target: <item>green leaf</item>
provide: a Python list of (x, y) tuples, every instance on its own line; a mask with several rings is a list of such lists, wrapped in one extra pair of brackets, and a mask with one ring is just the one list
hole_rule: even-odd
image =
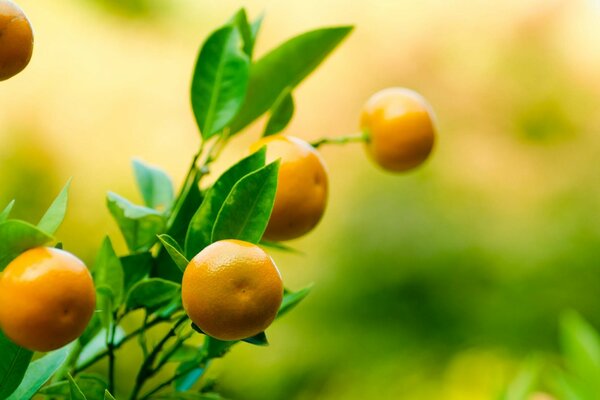
[(179, 295), (180, 285), (173, 282), (158, 278), (152, 278), (138, 282), (133, 286), (127, 298), (126, 304), (128, 310), (144, 308), (151, 312), (164, 305), (170, 302), (172, 298)]
[(239, 112), (230, 125), (230, 134), (238, 132), (271, 108), (276, 101), (287, 88), (294, 88), (316, 68), (351, 31), (353, 27), (343, 26), (319, 29), (302, 34), (287, 41), (261, 58), (251, 66), (246, 98)]
[(145, 163), (140, 160), (134, 159), (132, 163), (138, 187), (143, 198), (146, 206), (161, 212), (166, 213), (171, 209), (174, 199), (174, 191), (171, 179), (162, 169)]
[[(82, 373), (75, 378), (75, 382), (85, 397), (91, 400), (102, 399), (105, 391), (108, 385), (101, 375), (98, 374)], [(40, 396), (49, 397), (53, 400), (62, 399), (68, 400), (71, 399), (71, 388), (70, 381), (62, 381), (52, 383), (41, 388), (35, 396)]]
[(284, 289), (284, 293), (283, 300), (277, 315), (277, 319), (295, 307), (309, 294), (312, 289), (313, 285), (312, 284), (298, 291), (294, 292)]
[(208, 139), (227, 126), (239, 110), (246, 95), (249, 76), (249, 57), (239, 48), (240, 34), (234, 26), (226, 26), (214, 32), (203, 45), (199, 55), (192, 80), (191, 95), (191, 101), (194, 114), (204, 140)]
[(264, 147), (258, 151), (246, 157), (238, 162), (221, 175), (213, 185), (206, 195), (202, 203), (194, 215), (189, 225), (185, 243), (185, 253), (188, 258), (192, 258), (205, 247), (212, 243), (211, 239), (213, 228), (219, 212), (235, 184), (245, 176), (259, 169), (265, 165), (266, 151)]
[(175, 392), (154, 396), (151, 398), (154, 400), (224, 400), (224, 398), (217, 393), (203, 393), (187, 391), (181, 392)]
[(135, 205), (117, 194), (109, 192), (107, 196), (107, 205), (111, 213), (115, 219), (120, 229), (131, 252), (140, 252), (149, 250), (156, 241), (156, 236), (162, 233), (165, 228), (165, 219), (162, 214), (155, 210), (146, 207)]
[(219, 358), (223, 357), (237, 341), (223, 341), (212, 337), (207, 335), (203, 346), (203, 350), (205, 354), (208, 359)]
[(247, 15), (245, 10), (246, 9), (242, 8), (236, 12), (232, 19), (232, 23), (236, 26), (238, 30), (241, 35), (243, 46), (244, 52), (251, 60), (254, 46), (254, 36), (252, 32), (252, 29), (248, 21)]
[(561, 340), (564, 354), (567, 366), (572, 374), (576, 376), (583, 382), (584, 386), (589, 393), (600, 393), (600, 337), (591, 325), (584, 320), (581, 316), (574, 312), (568, 312), (561, 319)]
[[(199, 171), (196, 167), (192, 171), (181, 190), (169, 220), (167, 234), (180, 243), (184, 243), (190, 222), (194, 214), (202, 202), (202, 195), (198, 187)], [(155, 265), (155, 269), (151, 272), (151, 276), (170, 280), (176, 282), (180, 282), (182, 277), (182, 272), (172, 260), (167, 251), (161, 246), (159, 249)]]
[(167, 361), (170, 362), (186, 362), (190, 361), (195, 360), (198, 356), (199, 351), (197, 347), (189, 345), (183, 345), (177, 349), (174, 353), (170, 355)]
[(71, 346), (66, 346), (58, 350), (49, 353), (43, 357), (29, 364), (24, 378), (16, 389), (6, 400), (17, 400), (30, 399), (50, 378), (60, 367), (65, 362)]
[(250, 27), (252, 36), (253, 44), (255, 44), (261, 27), (264, 19), (264, 13), (261, 13), (252, 23)]
[(274, 104), (270, 112), (270, 116), (264, 131), (263, 136), (268, 136), (276, 134), (284, 130), (291, 120), (294, 112), (294, 102), (289, 88), (284, 90)]
[(242, 339), (242, 341), (253, 345), (262, 346), (268, 346), (269, 344), (265, 333), (263, 332), (249, 338)]
[(148, 275), (152, 269), (154, 264), (154, 258), (150, 252), (144, 252), (120, 257), (121, 264), (123, 269), (124, 277), (124, 293), (127, 293), (133, 285)]
[(278, 250), (285, 252), (299, 254), (306, 254), (302, 251), (297, 249), (283, 243), (279, 242), (268, 241), (263, 239), (259, 243), (260, 246)]
[(116, 400), (114, 396), (110, 394), (111, 393), (107, 390), (105, 390), (104, 395), (104, 400)]
[(10, 395), (19, 385), (23, 378), (33, 355), (32, 352), (17, 345), (4, 336), (1, 330), (0, 333), (0, 399), (4, 399)]
[(68, 196), (68, 191), (71, 183), (71, 179), (69, 179), (59, 194), (39, 222), (37, 226), (41, 230), (50, 234), (54, 234), (64, 219), (67, 210)]
[(521, 369), (516, 377), (509, 385), (505, 392), (500, 398), (502, 400), (526, 400), (530, 399), (530, 395), (535, 391), (538, 379), (540, 366), (538, 361), (532, 359), (527, 361)]
[[(84, 364), (99, 354), (107, 350), (106, 340), (109, 330), (105, 328), (96, 331), (95, 335), (89, 340), (81, 352), (77, 360), (76, 365), (78, 367)], [(122, 341), (126, 335), (125, 332), (121, 326), (116, 326), (114, 338), (114, 342), (118, 343)], [(79, 377), (84, 375), (79, 375), (76, 379), (79, 383)]]
[(14, 206), (15, 202), (15, 201), (13, 198), (0, 214), (0, 223), (1, 223), (7, 220)]
[(245, 176), (235, 184), (220, 210), (214, 225), (212, 235), (212, 242), (224, 239), (238, 239), (253, 243), (258, 243), (262, 237), (268, 223), (273, 207), (277, 185), (279, 161), (278, 160)]
[(186, 257), (184, 256), (183, 251), (177, 242), (171, 236), (165, 234), (157, 236), (166, 250), (179, 269), (183, 272), (189, 263)]
[(94, 273), (96, 288), (101, 295), (108, 294), (111, 300), (112, 307), (111, 311), (115, 310), (122, 304), (124, 289), (124, 274), (121, 262), (114, 250), (109, 237), (105, 237), (102, 244), (93, 269)]
[(38, 228), (26, 222), (18, 220), (8, 220), (0, 223), (0, 271), (2, 271), (13, 259), (26, 250), (46, 244), (53, 239), (50, 235), (44, 232)]
[(69, 373), (67, 377), (69, 381), (71, 400), (87, 400), (86, 396), (83, 393), (73, 378)]
[(193, 361), (185, 362), (180, 364), (176, 369), (176, 373), (182, 373), (189, 370), (190, 372), (176, 379), (175, 384), (176, 393), (184, 392), (188, 390), (201, 378), (204, 373), (206, 369), (206, 364), (200, 364), (195, 360)]

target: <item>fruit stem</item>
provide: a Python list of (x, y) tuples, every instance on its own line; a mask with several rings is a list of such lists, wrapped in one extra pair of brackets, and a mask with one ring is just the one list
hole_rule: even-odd
[(323, 145), (328, 144), (332, 144), (341, 145), (353, 142), (369, 142), (369, 135), (365, 132), (360, 133), (351, 135), (335, 137), (327, 138), (328, 137), (322, 138), (311, 143), (311, 144), (315, 149)]
[(116, 333), (117, 324), (115, 320), (117, 319), (116, 313), (114, 314), (112, 324), (110, 328), (110, 331), (106, 345), (107, 345), (108, 361), (108, 388), (109, 392), (113, 393), (115, 392), (114, 387), (115, 356), (114, 352), (115, 350), (115, 345), (114, 341)]

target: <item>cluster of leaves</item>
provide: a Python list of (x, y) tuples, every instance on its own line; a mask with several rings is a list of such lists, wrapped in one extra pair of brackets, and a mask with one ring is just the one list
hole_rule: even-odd
[[(108, 193), (106, 203), (123, 236), (129, 252), (125, 255), (117, 255), (109, 238), (104, 239), (92, 269), (96, 286), (98, 310), (84, 333), (77, 341), (32, 362), (33, 353), (16, 345), (0, 334), (0, 398), (20, 399), (29, 398), (35, 393), (52, 398), (97, 399), (110, 398), (114, 388), (115, 353), (123, 344), (134, 338), (138, 338), (144, 358), (139, 370), (131, 398), (149, 398), (171, 385), (176, 391), (160, 395), (160, 398), (192, 399), (216, 398), (207, 384), (195, 392), (189, 390), (202, 377), (211, 359), (222, 357), (236, 342), (225, 342), (206, 336), (201, 347), (189, 345), (187, 340), (201, 331), (190, 323), (182, 308), (180, 294), (182, 273), (191, 258), (210, 243), (222, 239), (239, 239), (254, 243), (285, 248), (282, 244), (260, 243), (274, 203), (279, 162), (266, 163), (264, 148), (241, 160), (227, 170), (208, 188), (202, 188), (201, 180), (229, 138), (268, 112), (269, 118), (264, 131), (265, 135), (277, 133), (286, 127), (294, 111), (292, 90), (316, 68), (350, 31), (351, 27), (334, 27), (314, 30), (290, 39), (255, 61), (253, 50), (263, 17), (250, 23), (243, 8), (223, 26), (212, 33), (201, 47), (191, 84), (191, 104), (201, 135), (201, 145), (177, 196), (170, 177), (162, 170), (138, 160), (133, 161), (133, 170), (144, 204), (137, 204), (115, 193)], [(52, 236), (65, 215), (68, 184), (37, 226), (8, 218), (13, 202), (0, 215), (0, 270), (24, 250), (56, 241)], [(178, 363), (173, 377), (141, 394), (144, 384), (168, 363)], [(278, 317), (290, 310), (308, 294), (310, 287), (294, 292), (286, 290)], [(135, 331), (125, 332), (120, 326), (122, 320), (136, 310), (143, 310), (143, 324)], [(160, 324), (168, 324), (171, 330), (156, 344), (150, 347), (145, 338), (148, 330)], [(107, 377), (81, 372), (106, 356), (109, 364)], [(257, 345), (268, 344), (264, 332), (243, 341)], [(45, 385), (52, 376), (52, 384)]]
[(568, 312), (562, 317), (560, 327), (561, 350), (562, 358), (560, 365), (553, 365), (547, 369), (540, 358), (529, 359), (518, 375), (499, 399), (503, 400), (530, 400), (533, 393), (551, 393), (561, 400), (586, 400), (597, 399), (600, 392), (600, 334), (576, 312)]

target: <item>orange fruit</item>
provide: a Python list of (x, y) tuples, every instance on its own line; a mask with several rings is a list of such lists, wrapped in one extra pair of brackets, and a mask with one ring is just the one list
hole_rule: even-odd
[(283, 135), (274, 135), (263, 138), (254, 144), (251, 149), (255, 151), (266, 145), (268, 162), (281, 159), (278, 177), (278, 183), (273, 210), (264, 235), (265, 239), (276, 241), (294, 239), (307, 233), (315, 227), (323, 216), (326, 207), (328, 194), (328, 179), (325, 164), (317, 150), (305, 141), (295, 137)]
[(0, 81), (5, 80), (15, 75), (23, 70), (27, 65), (31, 58), (33, 47), (33, 32), (30, 24), (26, 16), (20, 8), (13, 2), (9, 0), (0, 0)]
[(0, 278), (0, 327), (6, 336), (15, 343), (30, 350), (45, 352), (62, 347), (80, 336), (83, 332), (94, 313), (96, 296), (92, 277), (83, 262), (68, 252), (54, 248), (38, 247), (26, 251), (13, 260), (4, 270)]
[(236, 240), (222, 240), (207, 246), (191, 260), (185, 270), (182, 281), (182, 301), (184, 309), (192, 321), (207, 334), (220, 340), (238, 340), (251, 337), (265, 330), (275, 319), (283, 298), (283, 285), (281, 276), (273, 261), (260, 247), (247, 242)]
[(403, 88), (387, 88), (376, 93), (367, 101), (362, 111), (360, 123), (361, 131), (366, 133), (369, 138), (366, 144), (367, 151), (375, 162), (383, 168), (390, 171), (397, 172), (405, 171), (416, 167), (423, 163), (428, 157), (432, 150), (435, 136), (434, 119), (431, 107), (421, 95), (411, 90)]

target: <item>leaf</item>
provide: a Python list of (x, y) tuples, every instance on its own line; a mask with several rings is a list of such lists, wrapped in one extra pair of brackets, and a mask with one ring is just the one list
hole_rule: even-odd
[(68, 192), (71, 182), (71, 178), (70, 178), (37, 225), (39, 229), (50, 234), (54, 234), (64, 219), (67, 210), (68, 196)]
[(0, 223), (6, 221), (10, 214), (14, 206), (15, 202), (15, 201), (13, 198), (0, 214)]
[(18, 220), (8, 220), (0, 223), (0, 271), (2, 271), (13, 259), (26, 250), (43, 245), (53, 239), (50, 235), (42, 231), (38, 228), (26, 222)]
[(133, 285), (149, 274), (153, 267), (154, 259), (149, 251), (120, 257), (121, 264), (123, 269), (124, 277), (124, 293), (127, 293)]
[(202, 393), (187, 391), (181, 392), (175, 392), (154, 396), (151, 398), (154, 400), (224, 400), (223, 397), (216, 393)]
[(302, 251), (285, 244), (280, 242), (275, 242), (262, 239), (259, 243), (260, 246), (278, 250), (285, 252), (299, 254), (306, 254)]
[(194, 360), (198, 357), (199, 350), (195, 347), (190, 345), (183, 345), (177, 349), (174, 353), (170, 355), (167, 361), (170, 362), (186, 362)]
[(261, 13), (252, 23), (250, 27), (253, 41), (253, 44), (255, 44), (261, 27), (264, 19), (264, 13)]
[(298, 291), (294, 292), (284, 289), (284, 293), (283, 300), (277, 315), (277, 319), (295, 307), (309, 294), (312, 289), (313, 285), (312, 284)]
[(263, 332), (249, 338), (243, 339), (241, 340), (244, 342), (255, 345), (260, 346), (268, 346), (269, 344), (265, 333)]
[(219, 177), (208, 192), (202, 203), (192, 218), (188, 228), (185, 243), (185, 253), (188, 258), (192, 258), (205, 247), (212, 243), (211, 239), (213, 228), (219, 212), (223, 205), (227, 197), (237, 182), (250, 173), (259, 169), (265, 165), (266, 152), (266, 148), (264, 147), (256, 152), (244, 158), (231, 167)]
[(104, 400), (116, 400), (114, 396), (110, 394), (111, 393), (107, 390), (105, 390), (104, 395)]
[(223, 341), (212, 337), (207, 335), (204, 342), (203, 349), (208, 359), (219, 358), (223, 357), (237, 341)]
[(287, 41), (264, 56), (251, 66), (247, 94), (240, 110), (230, 125), (230, 135), (238, 132), (271, 108), (276, 101), (287, 88), (294, 88), (316, 68), (351, 31), (353, 27), (343, 26), (318, 29), (304, 33)]
[(86, 396), (83, 393), (73, 378), (69, 373), (67, 377), (69, 381), (71, 400), (87, 400)]
[(270, 112), (270, 116), (264, 131), (263, 136), (268, 136), (276, 134), (284, 130), (291, 120), (294, 112), (294, 102), (289, 88), (284, 90), (274, 104)]
[(212, 242), (224, 239), (238, 239), (253, 243), (258, 243), (262, 237), (268, 223), (273, 207), (277, 186), (279, 159), (244, 177), (235, 184), (220, 210), (214, 225), (212, 235)]
[[(108, 333), (108, 329), (100, 329), (96, 330), (96, 334), (89, 340), (83, 349), (78, 358), (76, 364), (78, 367), (82, 365), (107, 349), (106, 338)], [(115, 331), (114, 342), (117, 343), (123, 340), (126, 334), (121, 326), (117, 326)], [(78, 381), (79, 377), (79, 375), (76, 380)]]
[(192, 80), (191, 93), (191, 101), (194, 114), (204, 140), (208, 139), (227, 126), (237, 113), (240, 108), (245, 97), (248, 83), (250, 62), (248, 56), (239, 48), (240, 34), (234, 26), (226, 26), (214, 32), (206, 41), (200, 51)]
[(138, 282), (133, 286), (127, 297), (126, 305), (128, 310), (143, 308), (153, 311), (159, 307), (170, 302), (172, 298), (179, 295), (180, 285), (173, 282), (158, 278), (152, 278)]
[(149, 250), (156, 241), (156, 235), (163, 233), (165, 226), (165, 220), (162, 214), (155, 210), (146, 207), (135, 205), (115, 193), (109, 192), (107, 196), (107, 205), (111, 213), (115, 219), (120, 229), (131, 252), (140, 252)]
[[(181, 363), (176, 370), (176, 374), (181, 373), (185, 371), (190, 370), (190, 372), (176, 379), (175, 384), (175, 389), (179, 392), (184, 392), (188, 390), (201, 378), (204, 373), (206, 369), (206, 364), (199, 364), (195, 361)], [(198, 365), (198, 368), (192, 368), (197, 365)]]
[(538, 361), (531, 359), (526, 362), (519, 372), (517, 376), (509, 385), (505, 393), (501, 396), (501, 400), (528, 400), (536, 388), (538, 379), (540, 366)]
[(600, 393), (600, 337), (593, 327), (588, 323), (579, 315), (574, 312), (568, 312), (561, 319), (561, 340), (566, 363), (571, 373), (578, 377), (583, 383), (588, 392), (593, 393)]
[[(75, 378), (75, 382), (85, 397), (91, 400), (102, 399), (105, 391), (108, 386), (105, 380), (98, 374), (82, 373)], [(36, 396), (41, 396), (50, 397), (52, 400), (63, 399), (67, 400), (71, 399), (71, 388), (70, 381), (62, 381), (52, 383), (43, 387), (37, 392)]]
[(61, 366), (65, 362), (71, 346), (69, 345), (62, 348), (46, 354), (45, 356), (29, 364), (24, 378), (16, 389), (6, 400), (17, 400), (30, 399), (50, 378)]
[(17, 345), (4, 336), (1, 330), (0, 333), (0, 399), (4, 399), (14, 391), (18, 387), (24, 376), (33, 355), (32, 352)]
[(124, 289), (124, 274), (121, 262), (114, 250), (109, 237), (107, 235), (104, 239), (94, 265), (94, 273), (96, 289), (106, 289), (100, 294), (108, 293), (110, 297), (112, 306), (111, 311), (116, 310), (122, 304)]
[(183, 272), (189, 263), (188, 259), (183, 255), (183, 251), (177, 242), (171, 236), (164, 234), (158, 236), (159, 239), (163, 246), (171, 257), (171, 258), (180, 270)]
[(135, 158), (132, 163), (138, 187), (143, 198), (146, 206), (161, 212), (166, 213), (171, 209), (174, 199), (174, 191), (171, 179), (162, 169), (145, 163)]
[(255, 36), (253, 34), (252, 29), (248, 21), (247, 15), (245, 9), (241, 7), (232, 18), (233, 25), (237, 27), (242, 39), (244, 52), (251, 60), (252, 56)]

